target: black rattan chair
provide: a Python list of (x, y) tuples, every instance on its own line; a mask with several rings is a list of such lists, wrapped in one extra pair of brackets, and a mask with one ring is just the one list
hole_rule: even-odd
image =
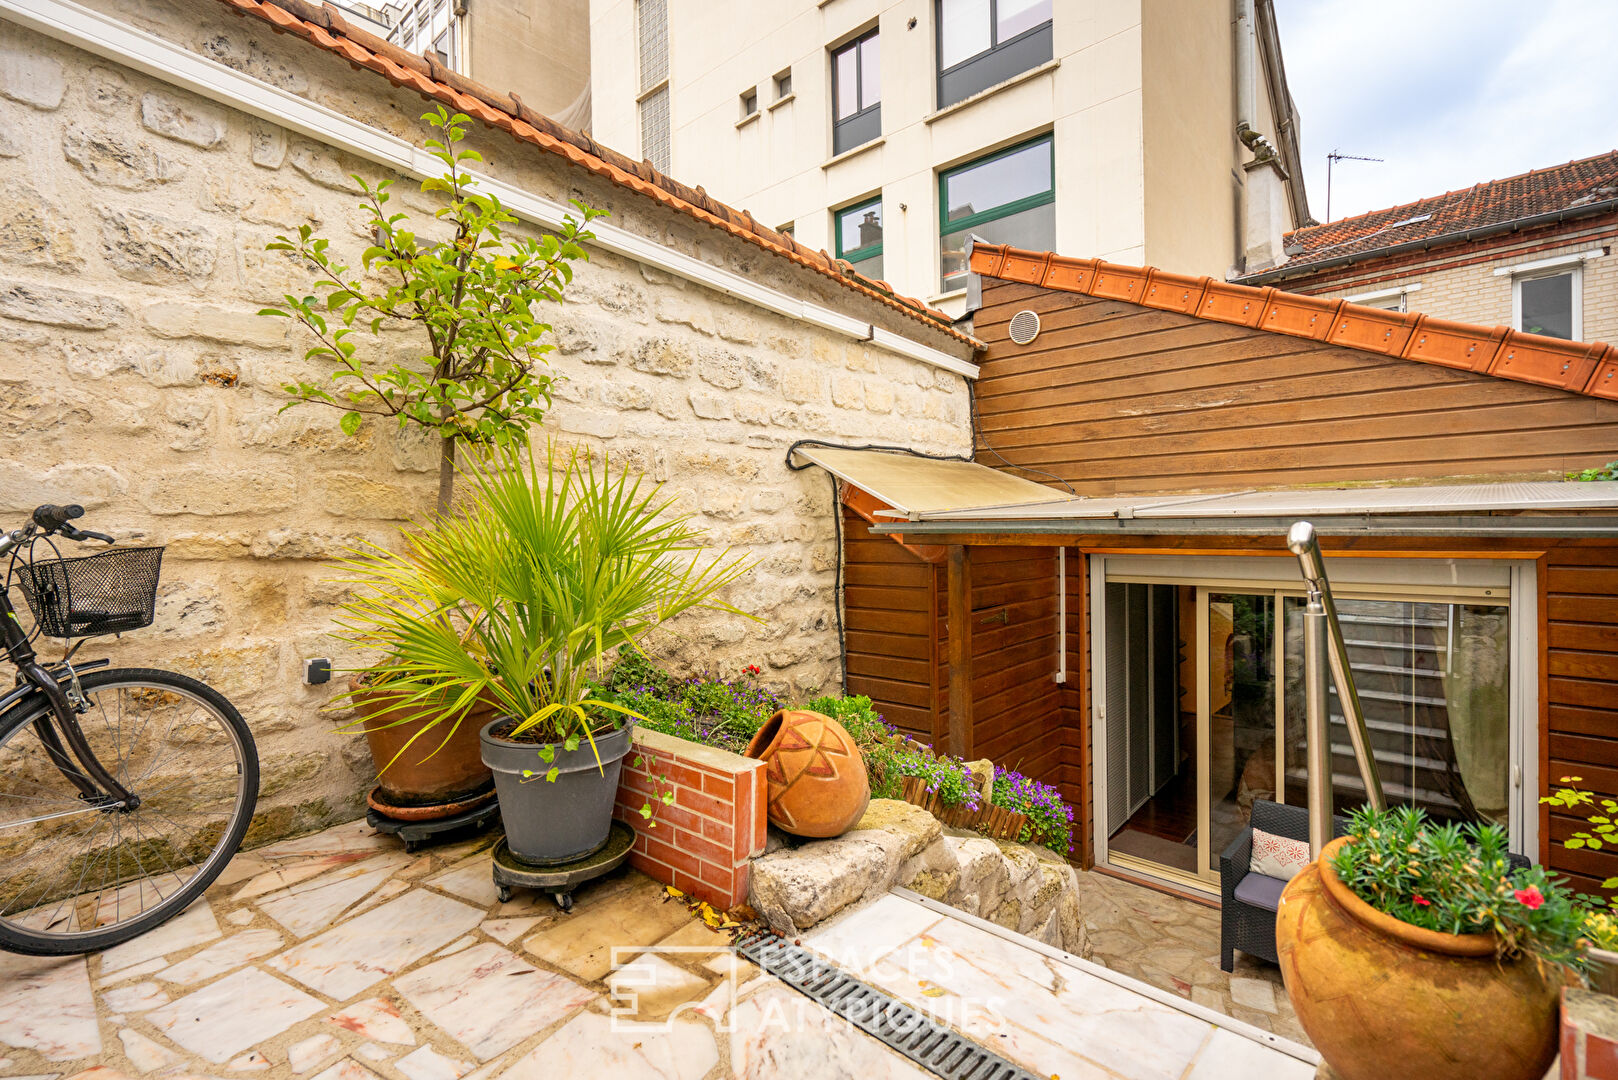
[[(1253, 829), (1296, 840), (1308, 841), (1308, 813), (1305, 807), (1254, 800), (1250, 824), (1221, 855), (1221, 968), (1228, 973), (1233, 970), (1235, 949), (1277, 963), (1278, 959), (1275, 935), (1276, 915), (1284, 881), (1250, 872)], [(1345, 835), (1347, 824), (1342, 816), (1333, 816), (1333, 836)], [(1525, 868), (1531, 864), (1526, 857), (1513, 853), (1508, 856), (1513, 868)]]
[[(1264, 800), (1253, 800), (1250, 824), (1221, 855), (1221, 968), (1228, 973), (1233, 970), (1235, 949), (1278, 963), (1275, 931), (1277, 910), (1284, 881), (1250, 872), (1254, 828), (1273, 835), (1307, 842), (1309, 838), (1308, 812), (1305, 807), (1279, 804)], [(1346, 820), (1339, 815), (1333, 818), (1334, 837), (1346, 833)]]

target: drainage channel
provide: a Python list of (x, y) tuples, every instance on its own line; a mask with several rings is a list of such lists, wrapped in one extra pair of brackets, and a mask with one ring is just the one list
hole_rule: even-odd
[(778, 979), (945, 1080), (1042, 1080), (1035, 1074), (947, 1028), (883, 992), (858, 979), (806, 949), (763, 931), (739, 937), (734, 946), (738, 953)]

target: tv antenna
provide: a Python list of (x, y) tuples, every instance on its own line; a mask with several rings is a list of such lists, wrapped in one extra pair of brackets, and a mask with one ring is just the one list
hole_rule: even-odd
[(1379, 158), (1344, 154), (1337, 150), (1334, 150), (1327, 155), (1328, 163), (1328, 174), (1326, 208), (1326, 222), (1332, 220), (1331, 213), (1332, 173), (1333, 167), (1338, 160), (1350, 160), (1382, 163), (1385, 159)]

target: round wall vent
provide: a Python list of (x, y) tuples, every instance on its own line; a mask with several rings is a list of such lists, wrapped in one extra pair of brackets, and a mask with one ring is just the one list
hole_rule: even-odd
[(1038, 335), (1040, 328), (1040, 322), (1038, 314), (1031, 310), (1025, 309), (1018, 312), (1012, 317), (1009, 327), (1009, 334), (1012, 341), (1019, 345), (1026, 345), (1032, 342)]

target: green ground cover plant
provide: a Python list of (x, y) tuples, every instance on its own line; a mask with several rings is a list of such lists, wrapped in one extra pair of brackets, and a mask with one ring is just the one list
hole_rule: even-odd
[[(597, 695), (643, 716), (642, 727), (742, 754), (750, 740), (776, 710), (797, 707), (822, 713), (840, 722), (865, 755), (872, 798), (903, 799), (905, 779), (920, 778), (945, 808), (980, 809), (981, 798), (968, 767), (960, 758), (936, 754), (903, 736), (877, 712), (868, 696), (820, 695), (798, 704), (761, 683), (762, 668), (751, 664), (734, 678), (706, 673), (677, 677), (660, 669), (644, 655), (622, 655), (597, 690)], [(991, 803), (1028, 816), (1019, 840), (1043, 845), (1064, 854), (1070, 850), (1073, 810), (1056, 789), (1011, 769), (997, 766)]]

